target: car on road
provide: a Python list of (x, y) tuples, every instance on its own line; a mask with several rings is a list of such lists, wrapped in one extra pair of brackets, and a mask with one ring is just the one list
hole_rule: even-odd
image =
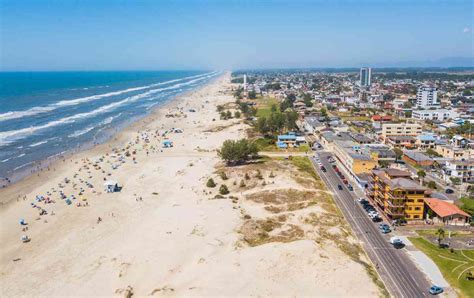
[(454, 192), (454, 190), (452, 189), (447, 188), (445, 191), (447, 194), (453, 194)]
[(433, 295), (437, 295), (442, 293), (444, 292), (443, 288), (439, 287), (440, 286), (433, 285), (431, 288), (430, 286), (429, 293)]
[(349, 191), (353, 191), (354, 190), (351, 184), (348, 184), (348, 187)]
[(391, 229), (389, 228), (383, 228), (385, 229), (381, 229), (381, 232), (384, 234), (390, 233), (391, 231)]
[(379, 224), (379, 229), (383, 229), (390, 228), (388, 224), (384, 223), (380, 223), (382, 224)]
[(390, 243), (395, 247), (393, 248), (399, 249), (404, 247), (405, 245), (402, 240), (398, 237), (391, 237), (390, 239)]
[(343, 189), (342, 185), (339, 184), (338, 187), (339, 190), (342, 190)]
[(365, 198), (361, 197), (357, 200), (357, 201), (362, 204), (362, 203), (367, 202), (368, 202)]

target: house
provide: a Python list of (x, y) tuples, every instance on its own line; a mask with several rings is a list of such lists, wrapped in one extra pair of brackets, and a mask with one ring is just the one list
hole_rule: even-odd
[(310, 117), (305, 117), (303, 126), (304, 126), (305, 131), (312, 134), (319, 132), (326, 127), (325, 123), (319, 121), (318, 118), (319, 117), (308, 116)]
[(431, 149), (435, 148), (435, 144), (436, 140), (435, 136), (432, 134), (422, 134), (416, 137), (416, 139), (415, 146), (421, 149)]
[(278, 139), (276, 143), (277, 147), (281, 149), (291, 148), (298, 147), (302, 144), (306, 143), (305, 138), (302, 136), (297, 136), (295, 133), (291, 132), (290, 133), (283, 135), (278, 135)]
[(457, 160), (474, 158), (474, 150), (472, 149), (466, 149), (450, 146), (452, 145), (436, 145), (435, 150), (435, 151), (443, 157), (448, 159), (452, 159)]
[(403, 148), (412, 149), (416, 147), (416, 138), (411, 136), (390, 136), (385, 139), (385, 143), (390, 145), (395, 148)]
[(428, 156), (420, 152), (407, 150), (403, 152), (405, 153), (402, 157), (403, 160), (412, 165), (420, 166), (425, 167), (433, 165), (434, 160)]
[(421, 134), (422, 132), (422, 127), (420, 124), (416, 123), (382, 123), (381, 128), (380, 134), (380, 138), (384, 140), (388, 137), (393, 136), (411, 136), (415, 137)]
[(442, 200), (434, 198), (424, 198), (425, 203), (426, 217), (432, 220), (436, 225), (436, 223), (448, 225), (468, 225), (470, 221), (470, 215), (460, 209), (455, 205), (447, 201)]

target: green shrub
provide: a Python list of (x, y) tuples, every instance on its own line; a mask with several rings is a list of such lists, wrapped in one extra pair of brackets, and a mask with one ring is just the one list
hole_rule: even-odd
[(220, 187), (219, 192), (222, 196), (223, 195), (229, 194), (229, 191), (226, 185), (224, 184), (223, 183)]
[(214, 188), (216, 185), (213, 179), (211, 178), (209, 178), (206, 184), (206, 186), (210, 188)]

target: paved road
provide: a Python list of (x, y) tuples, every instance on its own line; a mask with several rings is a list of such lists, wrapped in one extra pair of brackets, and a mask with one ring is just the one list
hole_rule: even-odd
[[(389, 242), (390, 234), (384, 235), (379, 231), (378, 224), (372, 222), (358, 202), (355, 194), (346, 188), (331, 166), (327, 159), (332, 154), (325, 152), (318, 152), (320, 159), (327, 171), (326, 174), (322, 172), (314, 159), (312, 160), (316, 170), (329, 189), (335, 193), (334, 199), (348, 221), (357, 237), (362, 241), (365, 249), (369, 257), (376, 267), (387, 288), (392, 295), (396, 297), (422, 297), (429, 296), (428, 289), (431, 286), (425, 276), (415, 265), (409, 257), (404, 251), (393, 248)], [(338, 184), (343, 185), (343, 190), (338, 190)]]

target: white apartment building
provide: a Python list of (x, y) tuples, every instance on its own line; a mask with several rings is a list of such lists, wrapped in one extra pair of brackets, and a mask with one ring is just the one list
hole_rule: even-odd
[(461, 182), (468, 183), (474, 181), (474, 160), (470, 159), (466, 160), (461, 160), (446, 161), (446, 165), (444, 171), (444, 177), (445, 181), (450, 181), (450, 178), (453, 177), (460, 178)]
[(458, 117), (458, 113), (453, 110), (443, 109), (437, 109), (433, 110), (413, 110), (412, 113), (412, 117), (413, 119), (422, 120), (431, 120), (444, 121), (450, 119), (452, 119)]
[(431, 87), (422, 86), (418, 88), (417, 97), (417, 107), (425, 109), (430, 107), (439, 106), (439, 104), (437, 96), (437, 89), (433, 87)]
[(382, 123), (381, 126), (380, 136), (384, 139), (391, 136), (415, 136), (413, 137), (420, 135), (422, 132), (422, 127), (420, 124), (416, 123)]

